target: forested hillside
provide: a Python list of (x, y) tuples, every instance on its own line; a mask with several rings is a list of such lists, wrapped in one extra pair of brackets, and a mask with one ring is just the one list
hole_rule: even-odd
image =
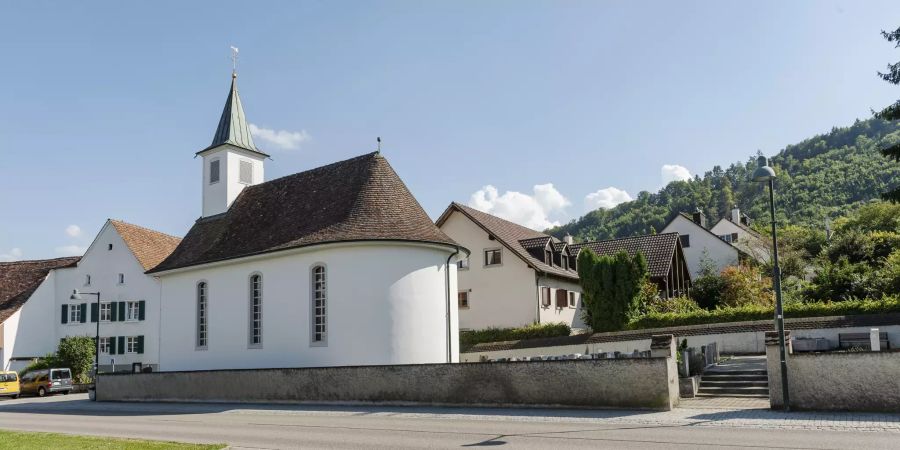
[[(882, 156), (878, 149), (900, 142), (900, 123), (872, 119), (858, 122), (849, 127), (833, 129), (828, 133), (788, 146), (772, 158), (771, 164), (778, 173), (776, 192), (779, 220), (783, 226), (788, 223), (822, 228), (826, 219), (844, 215), (868, 200), (877, 198), (885, 191), (900, 186), (900, 165)], [(559, 238), (568, 233), (580, 240), (594, 240), (658, 232), (674, 214), (702, 208), (713, 223), (731, 209), (732, 205), (737, 205), (759, 224), (768, 223), (767, 197), (761, 184), (750, 182), (749, 176), (756, 167), (756, 155), (751, 155), (746, 162), (737, 162), (724, 169), (718, 166), (691, 180), (672, 182), (657, 193), (641, 192), (636, 199), (607, 210), (599, 209), (565, 225), (548, 230)]]

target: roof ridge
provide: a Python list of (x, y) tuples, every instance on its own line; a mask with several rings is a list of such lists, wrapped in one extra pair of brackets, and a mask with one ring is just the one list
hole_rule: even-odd
[[(363, 159), (366, 157), (379, 158), (383, 158), (378, 151), (371, 152), (342, 160), (333, 162), (325, 165), (316, 167), (286, 175), (249, 186), (242, 190), (242, 192), (252, 189), (257, 189), (261, 186), (268, 185), (277, 181), (283, 180), (309, 173), (323, 170), (339, 164), (343, 164), (358, 159)], [(206, 216), (209, 217), (214, 217), (220, 215), (227, 214), (227, 211), (213, 216)]]
[(525, 238), (528, 239), (532, 239), (542, 237), (552, 237), (548, 234), (522, 225), (508, 220), (498, 216), (481, 210), (467, 205), (464, 205), (454, 201), (452, 203), (463, 208), (483, 214), (487, 215), (495, 219), (515, 226), (516, 227), (535, 233), (539, 233), (543, 236), (535, 236), (531, 238)]
[(656, 236), (675, 235), (679, 234), (675, 232), (668, 232), (666, 233), (646, 234), (642, 235), (622, 237), (610, 239), (581, 242), (572, 244), (570, 245), (584, 245), (592, 243), (609, 242), (625, 240), (632, 239), (647, 238), (651, 238)]
[(64, 257), (50, 258), (46, 259), (24, 260), (8, 261), (4, 261), (0, 262), (0, 265), (15, 265), (36, 264), (49, 262), (53, 261), (72, 260), (80, 260), (82, 256), (66, 256)]

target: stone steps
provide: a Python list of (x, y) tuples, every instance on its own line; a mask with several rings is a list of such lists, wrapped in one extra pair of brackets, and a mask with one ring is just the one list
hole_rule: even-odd
[(768, 398), (769, 393), (767, 373), (766, 369), (759, 369), (757, 364), (741, 364), (735, 361), (711, 368), (701, 376), (697, 397), (731, 397)]

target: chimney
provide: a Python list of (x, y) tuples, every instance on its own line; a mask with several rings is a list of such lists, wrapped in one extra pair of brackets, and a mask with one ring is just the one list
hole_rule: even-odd
[(731, 211), (731, 221), (735, 223), (741, 223), (741, 212), (737, 205), (735, 205)]
[(574, 239), (571, 235), (567, 233), (564, 237), (563, 240), (566, 244), (570, 245), (574, 244)]
[(692, 215), (692, 221), (697, 224), (704, 228), (707, 228), (707, 222), (706, 217), (700, 208), (698, 207)]

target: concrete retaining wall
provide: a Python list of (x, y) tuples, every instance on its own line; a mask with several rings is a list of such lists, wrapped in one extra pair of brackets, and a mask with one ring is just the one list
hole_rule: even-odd
[[(788, 352), (786, 360), (791, 409), (802, 410), (830, 410), (900, 412), (900, 351), (795, 353)], [(783, 409), (780, 356), (776, 340), (772, 332), (771, 345), (767, 345), (767, 363), (771, 408)]]
[[(597, 333), (609, 338), (618, 333), (624, 340), (541, 347), (517, 348), (489, 351), (478, 351), (477, 348), (460, 354), (460, 362), (477, 362), (483, 357), (488, 359), (539, 356), (543, 355), (552, 356), (580, 353), (584, 354), (617, 351), (631, 354), (634, 350), (645, 351), (650, 348), (650, 338), (628, 339), (629, 335), (636, 332)], [(687, 339), (689, 347), (697, 348), (714, 342), (718, 345), (720, 354), (765, 354), (765, 331), (714, 333), (695, 335), (681, 335), (680, 331), (696, 332), (695, 327), (672, 327), (672, 328), (652, 330), (674, 335), (680, 345), (681, 339)], [(839, 327), (841, 328), (799, 329), (792, 331), (794, 338), (825, 338), (836, 348), (838, 344), (838, 335), (844, 333), (868, 333), (871, 327)], [(900, 347), (900, 325), (878, 326), (882, 332), (887, 332), (892, 347)], [(797, 322), (814, 319), (793, 319)]]
[(99, 375), (97, 393), (99, 401), (268, 402), (423, 404), (432, 405), (479, 405), (643, 408), (669, 410), (678, 403), (678, 380), (673, 357), (655, 357), (636, 359), (553, 361), (468, 364), (443, 364), (317, 368), (229, 370)]

